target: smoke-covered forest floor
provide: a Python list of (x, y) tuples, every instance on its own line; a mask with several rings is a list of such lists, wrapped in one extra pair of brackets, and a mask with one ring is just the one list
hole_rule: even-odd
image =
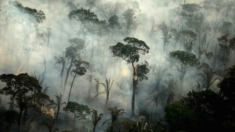
[(31, 0), (0, 0), (0, 132), (125, 132), (235, 132), (235, 13), (235, 0)]

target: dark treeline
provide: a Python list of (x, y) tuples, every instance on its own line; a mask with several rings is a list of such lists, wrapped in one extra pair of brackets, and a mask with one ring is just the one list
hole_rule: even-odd
[(7, 132), (103, 132), (206, 132), (210, 131), (219, 132), (235, 132), (235, 126), (235, 23), (235, 0), (202, 0), (195, 3), (191, 0), (167, 0), (161, 1), (150, 0), (146, 2), (139, 0), (104, 1), (98, 0), (37, 0), (30, 2), (25, 0), (17, 1), (5, 1), (0, 2), (0, 8), (1, 34), (0, 41), (1, 47), (0, 52), (1, 56), (0, 77), (0, 131)]

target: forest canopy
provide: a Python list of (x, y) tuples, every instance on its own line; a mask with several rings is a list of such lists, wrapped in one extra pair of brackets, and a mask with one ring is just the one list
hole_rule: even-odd
[(235, 126), (235, 0), (105, 0), (35, 0), (31, 1), (25, 0), (1, 0), (0, 5), (0, 118), (0, 132), (7, 132), (135, 132), (235, 132)]

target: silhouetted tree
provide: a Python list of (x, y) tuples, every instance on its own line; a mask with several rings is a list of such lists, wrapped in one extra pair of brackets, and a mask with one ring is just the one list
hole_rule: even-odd
[(70, 46), (66, 48), (65, 55), (65, 56), (70, 62), (69, 66), (67, 70), (66, 76), (64, 84), (64, 91), (65, 89), (69, 75), (71, 69), (75, 60), (78, 59), (80, 59), (81, 53), (81, 52), (84, 48), (85, 44), (85, 41), (81, 39), (77, 38), (72, 38), (74, 39), (70, 39), (69, 41), (71, 45)]
[(94, 96), (98, 98), (99, 92), (99, 87), (100, 89), (99, 85), (100, 85), (99, 79), (95, 79), (96, 83), (96, 96)]
[(130, 9), (128, 9), (121, 15), (123, 15), (126, 21), (126, 35), (129, 34), (129, 31), (134, 24), (135, 24), (135, 19), (134, 21), (135, 17), (134, 14), (134, 10)]
[[(117, 122), (119, 117), (125, 113), (124, 109), (118, 109), (117, 106), (112, 106), (114, 107), (109, 107), (108, 110), (110, 111), (111, 117), (111, 130), (116, 129), (112, 127), (114, 126), (113, 125)], [(110, 120), (110, 119), (106, 120), (102, 125), (103, 126), (106, 122)]]
[(176, 131), (186, 131), (190, 129), (191, 128), (193, 128), (192, 124), (185, 122), (192, 122), (196, 117), (196, 113), (189, 109), (185, 108), (185, 106), (180, 103), (176, 102), (176, 103), (171, 104), (165, 108), (166, 115), (165, 116), (166, 120), (169, 124), (169, 130)]
[(74, 19), (80, 22), (82, 22), (80, 23), (84, 26), (82, 28), (81, 26), (80, 32), (82, 32), (82, 34), (86, 34), (85, 32), (87, 31), (84, 31), (89, 29), (93, 30), (94, 29), (90, 29), (97, 23), (99, 23), (99, 21), (96, 14), (93, 12), (91, 12), (88, 8), (88, 10), (81, 8), (77, 10), (70, 11), (69, 15), (68, 15), (70, 19)]
[(166, 81), (166, 87), (168, 90), (167, 103), (166, 101), (167, 104), (165, 105), (170, 105), (168, 104), (172, 103), (173, 100), (175, 95), (173, 90), (176, 88), (177, 81), (175, 80), (173, 79), (175, 78), (171, 78), (167, 80)]
[(163, 38), (162, 37), (164, 45), (163, 47), (163, 51), (165, 51), (165, 46), (166, 48), (167, 43), (169, 43), (169, 38), (170, 40), (171, 36), (169, 33), (169, 29), (167, 25), (163, 22), (162, 24), (158, 25), (159, 30), (163, 31), (162, 32)]
[(231, 35), (231, 33), (230, 29), (232, 29), (233, 24), (230, 22), (225, 22), (227, 21), (223, 22), (223, 24), (220, 28), (220, 30), (222, 33), (227, 35)]
[(62, 102), (62, 94), (57, 94), (56, 96), (55, 94), (56, 100), (56, 102), (54, 102), (54, 101), (49, 104), (50, 105), (54, 105), (54, 106), (53, 110), (54, 109), (57, 107), (57, 111), (55, 119), (59, 120), (58, 119), (59, 114), (60, 110), (60, 107), (64, 104), (66, 104), (66, 102)]
[(148, 63), (146, 62), (145, 64), (141, 65), (135, 66), (135, 62), (138, 62), (140, 57), (141, 52), (144, 55), (148, 53), (150, 48), (148, 47), (144, 41), (136, 39), (137, 38), (134, 38), (128, 37), (123, 40), (128, 44), (124, 45), (124, 44), (119, 42), (115, 45), (114, 46), (110, 46), (110, 48), (114, 56), (120, 57), (124, 59), (127, 63), (131, 63), (133, 70), (133, 86), (132, 105), (132, 116), (135, 116), (134, 112), (135, 108), (135, 96), (137, 88), (138, 80), (140, 80), (147, 79), (146, 75), (149, 71)]
[(72, 63), (74, 63), (75, 69), (72, 70), (73, 78), (71, 85), (69, 94), (68, 99), (68, 103), (70, 98), (71, 93), (75, 78), (78, 76), (82, 76), (86, 73), (88, 66), (89, 68), (89, 63), (85, 61), (80, 61), (76, 60)]
[(170, 30), (171, 34), (172, 35), (174, 40), (175, 40), (175, 48), (177, 46), (178, 42), (180, 39), (180, 30), (174, 29), (174, 28)]
[(56, 119), (55, 119), (49, 115), (44, 115), (44, 118), (42, 123), (40, 124), (46, 127), (49, 131), (50, 132), (58, 132), (59, 130), (57, 126), (56, 128)]
[(180, 36), (180, 39), (179, 39), (182, 43), (186, 51), (191, 51), (192, 49), (192, 45), (193, 47), (194, 41), (195, 41), (197, 36), (196, 35), (195, 33), (189, 30), (183, 30), (179, 32)]
[(117, 15), (114, 15), (110, 17), (108, 21), (109, 22), (109, 26), (113, 29), (116, 28), (120, 28), (120, 25), (119, 20)]
[(17, 111), (13, 110), (8, 110), (4, 112), (4, 120), (7, 124), (5, 128), (5, 131), (8, 132), (9, 132), (12, 125), (13, 124), (17, 124), (18, 119), (19, 115), (19, 113)]
[[(51, 28), (47, 28), (45, 35), (47, 38), (47, 46), (46, 57), (47, 59), (48, 47), (50, 42), (51, 32)], [(46, 74), (47, 64), (47, 60), (46, 58), (44, 64), (45, 66), (43, 74), (43, 78), (45, 78)]]
[(120, 116), (124, 114), (125, 113), (124, 109), (118, 109), (117, 106), (114, 106), (107, 109), (110, 111), (111, 115), (111, 119), (112, 123), (116, 122)]
[(180, 77), (179, 81), (180, 79), (180, 86), (179, 86), (181, 89), (181, 95), (182, 93), (182, 89), (184, 77), (186, 73), (188, 68), (191, 67), (196, 66), (200, 63), (199, 62), (197, 59), (195, 54), (189, 52), (181, 51), (177, 50), (179, 51), (174, 51), (170, 52), (170, 56), (171, 58), (175, 58), (179, 63), (176, 66), (178, 71), (181, 73)]
[(29, 76), (27, 73), (23, 73), (18, 75), (10, 74), (4, 74), (0, 75), (0, 79), (1, 81), (6, 83), (6, 86), (0, 90), (1, 93), (7, 95), (11, 95), (11, 99), (12, 105), (10, 106), (10, 110), (13, 110), (13, 106), (15, 97), (24, 96), (27, 92), (32, 91), (33, 93), (37, 93), (41, 91), (42, 88), (39, 83), (38, 80), (33, 77)]
[[(100, 37), (105, 34), (107, 33), (108, 29), (107, 25), (105, 21), (102, 21), (98, 19), (96, 14), (88, 9), (88, 10), (82, 8), (77, 10), (72, 11), (69, 13), (69, 17), (70, 19), (74, 19), (80, 22), (81, 22), (82, 26), (80, 30), (81, 30), (82, 34), (87, 34), (84, 32), (88, 32), (91, 33)], [(90, 98), (91, 93), (93, 77), (93, 70), (91, 70), (91, 74), (89, 78), (90, 83), (89, 96)], [(92, 63), (93, 62), (94, 50), (93, 43), (92, 43), (90, 64), (93, 66)], [(98, 41), (97, 43), (99, 43)], [(83, 36), (84, 38), (84, 35)]]
[(235, 97), (234, 98), (235, 90), (234, 92), (235, 80), (234, 82), (235, 78), (235, 67), (234, 65), (230, 67), (225, 71), (227, 72), (224, 78), (218, 85), (219, 89), (220, 87), (220, 93), (219, 91), (220, 96), (222, 96), (226, 101), (227, 99), (230, 103), (234, 103)]
[(194, 3), (192, 4), (185, 4), (181, 6), (181, 10), (180, 14), (183, 18), (184, 19), (186, 20), (185, 25), (189, 27), (190, 28), (194, 28), (192, 27), (196, 25), (194, 24), (200, 22), (200, 19), (198, 17), (202, 14), (199, 12), (201, 8), (200, 5)]
[[(106, 91), (102, 93), (106, 93), (106, 97), (105, 108), (107, 107), (109, 99), (109, 95), (112, 87), (113, 81), (111, 82), (110, 83), (110, 79), (105, 79), (105, 83), (99, 83), (104, 86), (105, 90)], [(100, 94), (100, 93), (99, 92), (99, 94)], [(98, 94), (97, 95), (98, 97)]]
[(95, 132), (96, 127), (99, 121), (102, 119), (103, 115), (102, 113), (100, 114), (98, 114), (97, 110), (92, 109), (94, 110), (90, 111), (92, 112), (92, 118), (93, 128), (93, 132)]
[(61, 79), (61, 87), (63, 90), (63, 77), (64, 71), (66, 64), (67, 61), (66, 60), (65, 54), (63, 52), (62, 55), (59, 55), (54, 57), (56, 61), (55, 65), (56, 64), (58, 64), (62, 66), (61, 69), (60, 75)]
[(206, 67), (203, 71), (203, 75), (202, 73), (197, 74), (200, 75), (202, 77), (205, 82), (205, 88), (208, 90), (215, 81), (218, 80), (220, 81), (221, 79), (217, 77), (214, 77), (215, 73), (216, 72), (212, 72), (214, 71), (209, 67), (207, 69)]
[(221, 37), (217, 39), (219, 43), (219, 50), (217, 54), (217, 56), (215, 56), (215, 60), (214, 64), (215, 66), (216, 60), (219, 60), (220, 63), (223, 63), (219, 65), (223, 65), (224, 67), (224, 69), (226, 69), (228, 64), (230, 60), (230, 57), (235, 50), (235, 37), (230, 39), (229, 40), (227, 35), (224, 35), (222, 36)]
[(64, 76), (63, 75), (66, 63), (66, 58), (64, 53), (62, 53), (62, 55), (55, 56), (56, 63), (54, 64), (58, 64), (62, 65), (61, 72), (60, 73), (60, 77)]
[(63, 109), (66, 111), (68, 111), (74, 114), (73, 131), (74, 129), (75, 119), (78, 118), (80, 119), (78, 120), (85, 119), (88, 114), (90, 114), (90, 110), (88, 106), (81, 104), (75, 103), (77, 102), (70, 102), (72, 101), (68, 102), (65, 108)]

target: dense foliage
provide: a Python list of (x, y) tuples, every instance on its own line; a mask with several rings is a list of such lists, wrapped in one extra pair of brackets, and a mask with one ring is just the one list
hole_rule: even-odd
[(2, 0), (0, 6), (0, 51), (1, 55), (0, 76), (0, 132), (39, 132), (43, 131), (56, 132), (175, 132), (235, 132), (235, 13), (235, 0), (203, 0), (199, 1), (187, 0), (150, 0), (146, 1), (136, 0), (117, 1), (85, 0), (56, 0), (14, 1)]

